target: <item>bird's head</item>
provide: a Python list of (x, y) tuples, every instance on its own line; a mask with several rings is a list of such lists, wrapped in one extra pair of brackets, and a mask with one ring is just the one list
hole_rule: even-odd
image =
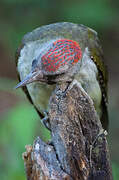
[(33, 60), (32, 65), (31, 72), (27, 75), (25, 79), (19, 83), (16, 87), (17, 88), (21, 87), (36, 81), (50, 83), (56, 83), (60, 81), (69, 81), (69, 80), (76, 72), (78, 68), (79, 65), (80, 67), (80, 62), (82, 58), (82, 51), (79, 44), (75, 41), (67, 39), (59, 39), (52, 42), (47, 46), (45, 47), (37, 58)]

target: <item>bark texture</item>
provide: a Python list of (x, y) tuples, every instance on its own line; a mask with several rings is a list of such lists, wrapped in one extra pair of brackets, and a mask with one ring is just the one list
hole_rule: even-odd
[(27, 178), (29, 180), (66, 180), (112, 180), (112, 174), (109, 155), (107, 142), (106, 137), (106, 132), (102, 128), (100, 121), (98, 118), (91, 99), (85, 92), (77, 81), (74, 81), (71, 85), (66, 84), (58, 85), (55, 90), (50, 99), (49, 106), (49, 118), (51, 129), (51, 136), (52, 138), (50, 143), (46, 143), (42, 141), (39, 137), (35, 140), (33, 146), (26, 146), (26, 151), (23, 155), (25, 166)]

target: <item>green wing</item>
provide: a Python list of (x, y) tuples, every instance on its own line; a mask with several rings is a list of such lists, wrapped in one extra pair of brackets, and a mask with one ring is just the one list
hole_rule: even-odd
[(107, 68), (104, 63), (104, 60), (102, 48), (96, 32), (92, 30), (89, 27), (88, 30), (88, 42), (91, 55), (94, 62), (96, 63), (98, 70), (99, 73), (98, 78), (100, 85), (102, 93), (102, 98), (101, 107), (102, 111), (101, 122), (103, 126), (104, 129), (108, 130), (108, 113), (107, 109), (108, 97), (108, 89), (107, 85), (108, 81), (108, 75)]

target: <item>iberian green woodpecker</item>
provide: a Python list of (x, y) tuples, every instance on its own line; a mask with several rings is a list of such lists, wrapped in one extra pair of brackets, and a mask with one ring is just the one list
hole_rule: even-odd
[(50, 96), (56, 85), (56, 83), (67, 82), (72, 82), (75, 78), (81, 84), (84, 89), (92, 99), (94, 103), (94, 106), (101, 121), (103, 128), (106, 129), (108, 128), (107, 98), (107, 74), (105, 66), (103, 62), (103, 55), (101, 46), (96, 32), (90, 28), (83, 25), (74, 24), (72, 23), (63, 22), (59, 23), (48, 25), (38, 28), (31, 32), (25, 35), (23, 39), (20, 47), (17, 52), (17, 67), (19, 78), (21, 82), (15, 88), (22, 87), (25, 92), (30, 100), (37, 110), (41, 118), (45, 117), (43, 111), (48, 109), (48, 104)]

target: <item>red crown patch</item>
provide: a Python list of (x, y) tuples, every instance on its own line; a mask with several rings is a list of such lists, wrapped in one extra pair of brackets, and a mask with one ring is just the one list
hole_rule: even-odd
[(59, 67), (64, 66), (67, 64), (67, 65), (71, 65), (72, 63), (72, 65), (78, 62), (81, 58), (82, 57), (82, 53), (81, 49), (79, 45), (76, 41), (65, 39), (60, 39), (62, 40), (57, 40), (54, 42), (53, 43), (49, 50), (42, 56), (41, 60), (45, 70), (49, 72), (53, 72), (57, 71)]

